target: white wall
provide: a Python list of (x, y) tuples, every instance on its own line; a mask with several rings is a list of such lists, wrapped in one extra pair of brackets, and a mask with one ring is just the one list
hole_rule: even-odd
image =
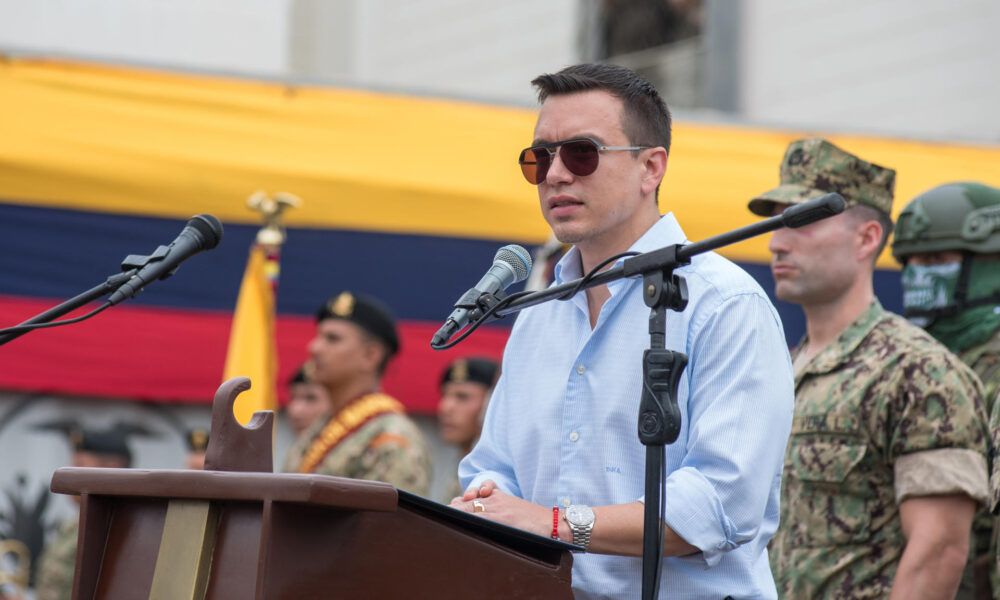
[(358, 3), (359, 28), (356, 79), (362, 85), (384, 86), (517, 103), (532, 103), (534, 97), (529, 81), (542, 72), (557, 70), (578, 61), (579, 2), (575, 0), (506, 0), (502, 2), (471, 2), (464, 0), (366, 0)]
[(530, 80), (541, 72), (555, 70), (577, 61), (582, 0), (507, 0), (503, 2), (469, 2), (465, 0), (0, 0), (0, 50), (55, 54), (164, 67), (308, 81), (518, 104), (534, 103)]
[(60, 54), (168, 67), (276, 76), (283, 74), (287, 60), (288, 0), (0, 0), (0, 49)]
[(923, 137), (1000, 141), (1000, 45), (996, 38), (1000, 23), (1000, 2), (993, 0), (814, 0), (796, 3), (788, 0), (751, 0), (744, 6), (741, 105), (745, 116), (752, 121), (799, 128), (832, 128)]

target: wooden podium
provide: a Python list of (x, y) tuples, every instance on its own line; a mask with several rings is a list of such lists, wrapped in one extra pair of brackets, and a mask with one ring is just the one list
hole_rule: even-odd
[(248, 378), (235, 378), (224, 383), (216, 394), (205, 471), (65, 468), (57, 470), (50, 485), (54, 492), (81, 495), (80, 527), (73, 598), (184, 600), (363, 598), (520, 598), (571, 599), (571, 545), (503, 526), (398, 490), (388, 484), (319, 475), (273, 474), (272, 459), (273, 412), (258, 412), (245, 428), (234, 419), (232, 408), (238, 394), (250, 387)]

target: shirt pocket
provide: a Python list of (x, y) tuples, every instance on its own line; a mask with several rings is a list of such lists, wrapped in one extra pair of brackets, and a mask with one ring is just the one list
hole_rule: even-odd
[(869, 451), (868, 446), (858, 432), (858, 420), (852, 416), (834, 415), (811, 415), (803, 419), (796, 418), (789, 443), (786, 465), (786, 492), (782, 499), (786, 504), (786, 523), (781, 524), (791, 528), (794, 543), (801, 546), (818, 547), (863, 543), (870, 538), (871, 508), (873, 500), (870, 480), (863, 472), (862, 464)]

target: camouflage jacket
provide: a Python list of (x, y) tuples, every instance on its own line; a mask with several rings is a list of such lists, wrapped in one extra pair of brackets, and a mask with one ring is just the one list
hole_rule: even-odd
[[(978, 375), (984, 387), (983, 399), (988, 414), (993, 415), (997, 396), (1000, 391), (1000, 328), (985, 341), (956, 354), (956, 355)], [(975, 561), (977, 557), (993, 555), (996, 562), (997, 557), (990, 544), (995, 545), (994, 539), (997, 534), (994, 533), (996, 518), (987, 507), (977, 513), (973, 527), (973, 543), (970, 560)], [(993, 598), (1000, 598), (1000, 580), (997, 576), (996, 564), (990, 574)], [(989, 430), (993, 434), (992, 447), (996, 448), (1000, 440), (996, 438), (1000, 433), (997, 429), (1000, 424), (991, 423)], [(970, 577), (967, 575), (956, 599), (961, 600), (971, 595), (965, 593)], [(994, 481), (991, 476), (991, 489), (995, 493)], [(982, 593), (975, 597), (985, 597)], [(992, 462), (995, 466), (995, 457)]]
[(989, 339), (982, 343), (962, 351), (958, 355), (979, 377), (984, 387), (984, 400), (987, 412), (992, 415), (992, 409), (1000, 389), (1000, 328)]
[(980, 501), (986, 500), (985, 478), (987, 438), (980, 384), (970, 370), (927, 333), (885, 310), (876, 301), (831, 344), (796, 371), (795, 413), (783, 470), (780, 526), (772, 542), (770, 557), (781, 599), (850, 598), (887, 598), (905, 543), (897, 504), (910, 497), (963, 492)]
[(35, 600), (70, 600), (74, 576), (79, 526), (79, 519), (77, 515), (62, 523), (59, 527), (55, 535), (48, 543), (40, 555), (37, 576), (36, 593)]
[[(423, 496), (428, 496), (431, 477), (431, 462), (428, 447), (416, 424), (403, 413), (391, 412), (377, 415), (351, 431), (326, 453), (312, 473), (386, 482), (398, 488)], [(288, 452), (283, 468), (284, 472), (298, 472), (311, 446), (317, 443), (325, 427), (342, 413), (352, 407), (348, 406), (336, 415), (326, 418), (321, 418), (300, 435)]]

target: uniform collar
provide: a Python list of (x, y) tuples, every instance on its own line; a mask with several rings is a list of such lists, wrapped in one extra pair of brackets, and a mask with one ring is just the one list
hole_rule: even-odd
[[(796, 377), (796, 384), (804, 376), (808, 374), (822, 374), (830, 372), (848, 360), (881, 320), (887, 314), (877, 298), (840, 334), (837, 340), (818, 353)], [(796, 355), (809, 339), (804, 336), (796, 350)]]

